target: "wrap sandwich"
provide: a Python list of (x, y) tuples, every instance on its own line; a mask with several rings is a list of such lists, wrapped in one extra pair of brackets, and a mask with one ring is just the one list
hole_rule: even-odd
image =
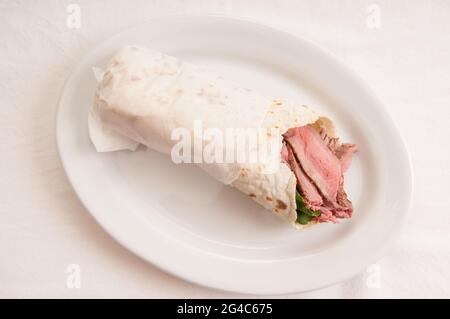
[[(123, 48), (112, 57), (105, 69), (94, 69), (98, 82), (93, 105), (89, 113), (89, 133), (96, 150), (100, 152), (128, 149), (134, 150), (141, 144), (162, 153), (173, 155), (179, 144), (178, 138), (185, 133), (190, 134), (193, 146), (189, 154), (195, 154), (199, 147), (204, 150), (209, 140), (205, 135), (197, 134), (196, 123), (201, 122), (202, 129), (212, 129), (219, 133), (228, 134), (230, 128), (264, 131), (266, 136), (245, 150), (246, 155), (259, 153), (264, 146), (271, 145), (271, 151), (264, 157), (264, 161), (201, 161), (194, 158), (193, 162), (218, 181), (236, 188), (270, 211), (285, 218), (297, 227), (326, 222), (336, 222), (341, 218), (351, 218), (353, 207), (344, 190), (344, 173), (350, 165), (352, 155), (358, 148), (353, 144), (341, 144), (331, 121), (303, 105), (280, 99), (267, 98), (248, 88), (199, 67), (159, 52), (139, 46), (128, 46)], [(214, 149), (225, 148), (225, 144), (215, 143)], [(233, 149), (233, 159), (238, 157), (240, 150)]]

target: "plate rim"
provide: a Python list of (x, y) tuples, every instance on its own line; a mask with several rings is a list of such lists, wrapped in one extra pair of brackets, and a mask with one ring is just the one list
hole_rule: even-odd
[[(140, 258), (162, 270), (187, 281), (201, 286), (222, 291), (258, 295), (276, 295), (296, 293), (310, 291), (328, 287), (351, 278), (358, 273), (354, 273), (341, 276), (336, 276), (336, 280), (316, 285), (312, 288), (304, 289), (300, 287), (288, 289), (270, 289), (262, 291), (256, 291), (249, 287), (232, 288), (228, 287), (224, 288), (215, 282), (208, 282), (190, 277), (183, 273), (175, 271), (166, 265), (150, 259), (115, 233), (109, 227), (89, 206), (88, 200), (78, 190), (68, 167), (68, 162), (64, 154), (64, 147), (61, 140), (62, 129), (60, 123), (62, 104), (67, 87), (74, 79), (77, 72), (95, 51), (114, 38), (140, 26), (154, 22), (169, 19), (220, 19), (230, 22), (250, 24), (256, 27), (265, 29), (274, 33), (283, 34), (312, 47), (323, 54), (335, 64), (344, 69), (345, 73), (356, 81), (364, 89), (366, 94), (376, 103), (379, 109), (388, 120), (398, 137), (406, 166), (404, 171), (405, 175), (404, 183), (407, 188), (401, 211), (401, 217), (395, 225), (394, 229), (389, 233), (390, 237), (380, 245), (377, 254), (373, 254), (371, 260), (366, 265), (377, 261), (387, 253), (399, 236), (406, 223), (412, 203), (414, 188), (414, 180), (411, 156), (402, 133), (385, 104), (380, 99), (366, 81), (365, 81), (345, 63), (340, 60), (333, 52), (300, 35), (245, 17), (217, 14), (173, 14), (171, 15), (163, 15), (151, 18), (128, 27), (106, 38), (85, 53), (83, 57), (74, 66), (65, 82), (59, 98), (56, 114), (56, 145), (63, 169), (75, 193), (84, 207), (99, 225), (113, 238), (128, 250), (132, 252)], [(364, 270), (364, 266), (360, 271)]]

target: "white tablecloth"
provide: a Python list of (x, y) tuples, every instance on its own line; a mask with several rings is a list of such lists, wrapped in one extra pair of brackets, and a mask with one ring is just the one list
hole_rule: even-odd
[[(80, 203), (66, 178), (59, 160), (55, 143), (55, 113), (59, 95), (72, 67), (98, 42), (122, 29), (158, 15), (178, 13), (218, 13), (244, 17), (287, 30), (313, 40), (337, 55), (367, 81), (388, 106), (408, 143), (415, 171), (415, 193), (409, 221), (398, 241), (386, 257), (363, 273), (348, 281), (322, 290), (283, 297), (450, 297), (450, 142), (450, 1), (363, 1), (293, 1), (190, 1), (146, 0), (15, 1), (1, 0), (0, 6), (0, 297), (240, 297), (239, 295), (212, 290), (194, 285), (167, 274), (141, 260), (116, 243), (90, 216)], [(68, 288), (66, 268), (71, 264), (81, 265), (81, 288)], [(68, 28), (67, 19), (77, 12), (69, 3), (79, 3), (81, 28)], [(69, 20), (69, 26), (76, 26), (76, 22)]]

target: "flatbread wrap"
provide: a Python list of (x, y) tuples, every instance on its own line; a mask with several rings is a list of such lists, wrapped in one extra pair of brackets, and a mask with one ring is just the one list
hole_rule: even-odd
[[(318, 114), (306, 106), (282, 99), (272, 99), (214, 73), (171, 56), (141, 46), (128, 46), (123, 48), (112, 57), (105, 69), (94, 69), (98, 82), (93, 105), (89, 113), (89, 133), (96, 150), (100, 152), (128, 149), (133, 150), (140, 144), (152, 149), (172, 156), (179, 145), (176, 132), (181, 129), (191, 137), (190, 155), (203, 152), (211, 140), (198, 133), (198, 122), (203, 130), (213, 129), (218, 135), (236, 137), (239, 130), (256, 130), (265, 136), (243, 150), (233, 148), (233, 161), (202, 161), (194, 158), (193, 162), (218, 181), (236, 188), (269, 210), (285, 218), (297, 227), (326, 222), (336, 222), (340, 218), (348, 218), (352, 216), (353, 207), (344, 190), (344, 172), (349, 167), (352, 155), (358, 148), (353, 144), (341, 144), (331, 120)], [(259, 155), (269, 144), (272, 149), (256, 161), (241, 161), (235, 160), (245, 151), (245, 158)], [(221, 149), (228, 156), (229, 150), (224, 143), (214, 143), (214, 150)]]

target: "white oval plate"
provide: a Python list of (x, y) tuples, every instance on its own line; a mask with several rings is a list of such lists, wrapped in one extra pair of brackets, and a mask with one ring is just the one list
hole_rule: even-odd
[[(411, 168), (407, 151), (396, 127), (383, 106), (362, 81), (332, 55), (303, 39), (259, 24), (230, 18), (210, 17), (175, 17), (155, 19), (122, 32), (99, 45), (80, 62), (68, 80), (61, 97), (57, 119), (57, 138), (60, 155), (67, 174), (77, 194), (95, 219), (118, 241), (136, 254), (167, 271), (192, 282), (219, 289), (256, 294), (278, 294), (312, 290), (350, 278), (381, 257), (406, 217), (412, 190)], [(354, 217), (337, 225), (326, 224), (299, 231), (264, 209), (236, 190), (220, 184), (192, 165), (176, 166), (169, 157), (150, 151), (97, 153), (88, 138), (87, 113), (92, 102), (96, 84), (91, 68), (103, 65), (120, 47), (130, 44), (144, 45), (209, 68), (267, 95), (296, 99), (333, 118), (343, 140), (358, 143), (360, 149), (346, 178), (346, 187), (355, 207)]]

